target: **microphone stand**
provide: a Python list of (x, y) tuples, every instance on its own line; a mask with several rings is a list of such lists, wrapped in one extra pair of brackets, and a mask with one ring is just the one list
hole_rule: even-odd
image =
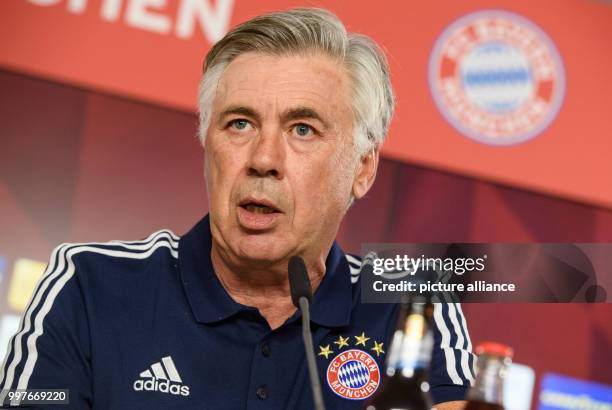
[(302, 315), (302, 334), (305, 347), (306, 356), (311, 386), (312, 387), (315, 410), (325, 410), (317, 367), (310, 325), (309, 300), (303, 296), (299, 298), (299, 304)]

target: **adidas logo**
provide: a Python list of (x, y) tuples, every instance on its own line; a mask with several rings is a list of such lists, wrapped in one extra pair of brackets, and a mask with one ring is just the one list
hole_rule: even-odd
[(156, 391), (168, 394), (186, 396), (190, 395), (189, 387), (182, 384), (182, 380), (170, 356), (161, 358), (161, 362), (157, 362), (151, 365), (150, 368), (140, 373), (140, 379), (135, 381), (133, 387), (135, 391)]

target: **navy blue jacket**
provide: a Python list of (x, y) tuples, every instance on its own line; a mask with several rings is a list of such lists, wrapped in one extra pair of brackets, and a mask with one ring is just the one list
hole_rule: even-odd
[[(215, 275), (210, 259), (211, 237), (208, 216), (180, 239), (170, 231), (162, 230), (142, 241), (60, 245), (56, 249), (28, 307), (18, 333), (11, 339), (5, 363), (0, 370), (0, 389), (70, 389), (70, 405), (40, 406), (46, 409), (212, 409), (313, 409), (301, 332), (300, 316), (297, 312), (278, 329), (272, 330), (257, 309), (239, 304), (228, 295)], [(326, 260), (326, 273), (314, 296), (311, 309), (313, 335), (324, 398), (328, 409), (360, 409), (364, 399), (372, 394), (381, 378), (386, 354), (398, 313), (397, 304), (360, 304), (359, 259), (345, 254), (335, 242)], [(435, 304), (435, 341), (430, 381), (434, 402), (462, 399), (473, 376), (474, 359), (464, 317), (458, 304)]]

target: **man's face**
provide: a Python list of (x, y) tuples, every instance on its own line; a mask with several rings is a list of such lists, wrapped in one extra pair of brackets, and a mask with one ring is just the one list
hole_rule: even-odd
[(247, 53), (238, 57), (227, 67), (220, 80), (213, 104), (211, 121), (205, 141), (205, 173), (210, 206), (211, 228), (215, 246), (233, 260), (264, 265), (285, 259), (297, 253), (318, 257), (331, 245), (348, 205), (360, 162), (355, 156), (352, 143), (353, 121), (349, 78), (342, 65), (324, 56), (293, 56), (279, 57), (256, 53)]

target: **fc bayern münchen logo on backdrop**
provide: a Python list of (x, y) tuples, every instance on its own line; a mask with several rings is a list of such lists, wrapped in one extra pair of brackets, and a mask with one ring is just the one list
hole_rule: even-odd
[(446, 28), (436, 42), (429, 63), (429, 84), (434, 99), (445, 119), (464, 135), (481, 142), (494, 145), (509, 145), (524, 142), (540, 134), (555, 118), (560, 108), (564, 96), (565, 80), (563, 65), (557, 49), (545, 33), (533, 23), (522, 17), (513, 13), (492, 10), (473, 13), (461, 18)]

